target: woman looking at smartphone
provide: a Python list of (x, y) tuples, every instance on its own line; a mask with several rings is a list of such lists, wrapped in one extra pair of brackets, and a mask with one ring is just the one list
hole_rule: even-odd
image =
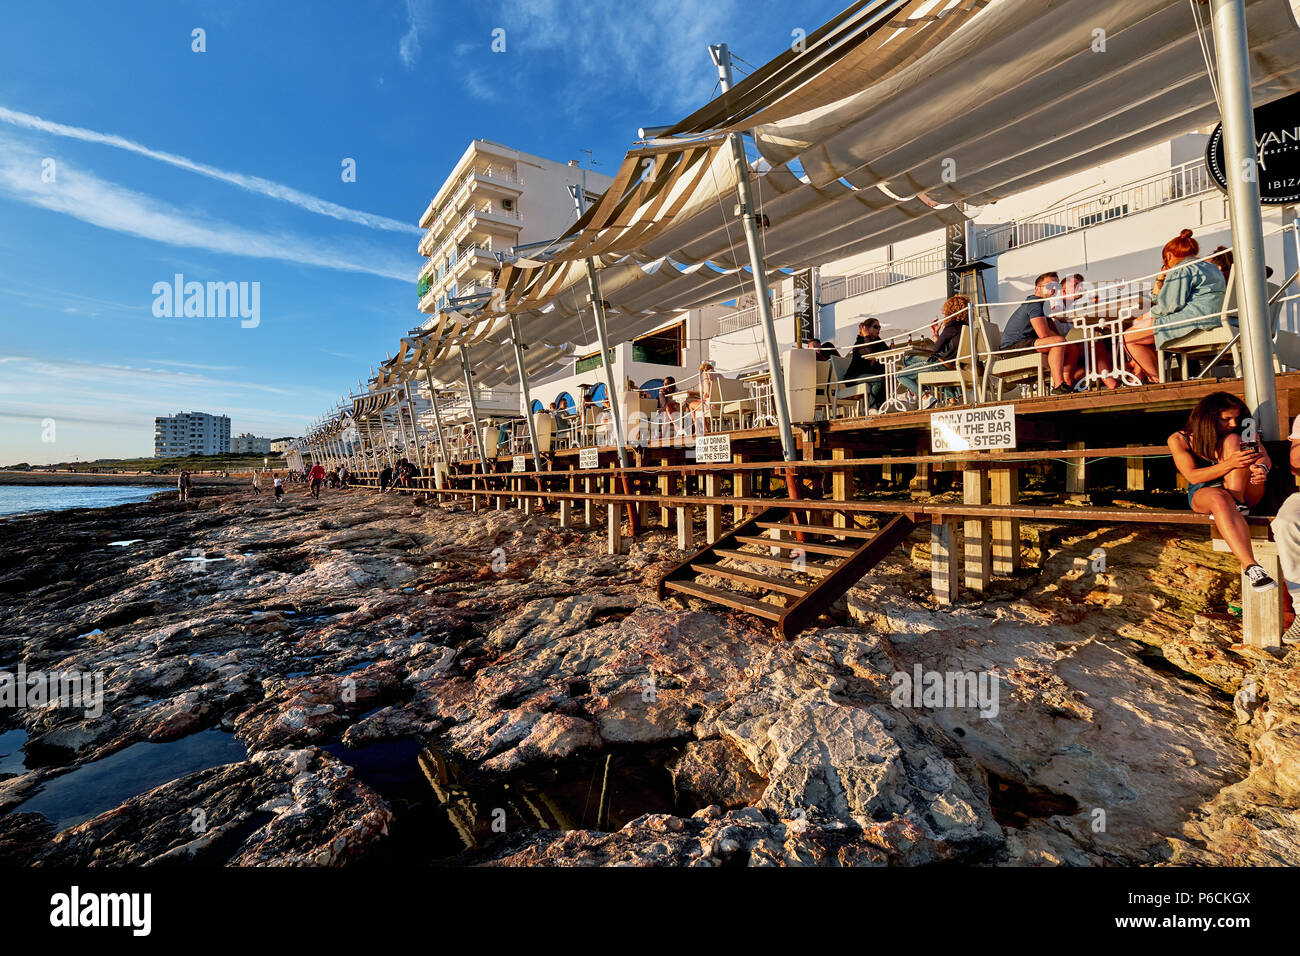
[(1226, 392), (1216, 392), (1205, 397), (1193, 410), (1184, 429), (1170, 436), (1168, 442), (1176, 467), (1188, 482), (1188, 501), (1194, 512), (1213, 516), (1216, 527), (1241, 565), (1250, 587), (1257, 592), (1269, 591), (1277, 584), (1254, 559), (1249, 528), (1243, 516), (1262, 499), (1271, 462), (1257, 442), (1244, 443), (1238, 431), (1248, 412), (1241, 400)]

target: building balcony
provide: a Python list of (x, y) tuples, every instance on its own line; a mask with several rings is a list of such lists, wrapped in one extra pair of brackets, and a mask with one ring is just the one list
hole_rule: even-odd
[(1197, 159), (1160, 173), (1076, 200), (1019, 220), (976, 227), (974, 258), (992, 257), (1013, 249), (1156, 209), (1213, 191), (1215, 187), (1203, 160)]
[(477, 184), (494, 187), (498, 193), (517, 198), (522, 192), (523, 182), (515, 170), (503, 166), (490, 165), (469, 170), (446, 195), (440, 203), (436, 195), (419, 219), (419, 227), (427, 229), (434, 225), (437, 220), (445, 218), (452, 210), (461, 206), (474, 191)]
[(943, 272), (946, 268), (945, 248), (941, 246), (894, 260), (855, 274), (843, 276), (822, 276), (820, 282), (819, 304), (825, 305), (908, 281)]

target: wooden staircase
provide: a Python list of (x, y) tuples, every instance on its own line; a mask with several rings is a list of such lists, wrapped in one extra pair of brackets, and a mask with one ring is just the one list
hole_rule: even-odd
[[(658, 587), (660, 600), (673, 593), (729, 607), (771, 621), (778, 632), (789, 639), (810, 624), (905, 539), (916, 525), (912, 516), (897, 515), (877, 531), (807, 523), (809, 511), (795, 506), (770, 507), (733, 528), (711, 545), (695, 553), (665, 575)], [(766, 592), (759, 596), (705, 582), (712, 579)]]

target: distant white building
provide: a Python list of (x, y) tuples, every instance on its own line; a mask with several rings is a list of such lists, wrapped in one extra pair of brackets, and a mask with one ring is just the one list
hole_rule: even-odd
[(155, 418), (155, 443), (154, 456), (159, 458), (182, 457), (190, 455), (211, 455), (229, 453), (231, 444), (230, 427), (231, 421), (228, 416), (216, 416), (200, 412), (185, 412), (169, 416)]
[(270, 441), (270, 452), (274, 454), (282, 454), (288, 450), (295, 440), (291, 438), (285, 438), (277, 440)]
[(271, 439), (258, 437), (248, 433), (244, 433), (233, 438), (230, 443), (230, 449), (233, 453), (242, 454), (269, 454), (273, 451)]

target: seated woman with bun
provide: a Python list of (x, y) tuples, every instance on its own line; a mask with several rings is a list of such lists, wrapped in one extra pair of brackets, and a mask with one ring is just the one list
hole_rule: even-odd
[(1211, 262), (1195, 260), (1199, 252), (1199, 245), (1190, 230), (1184, 229), (1162, 249), (1163, 268), (1157, 283), (1158, 292), (1155, 304), (1149, 312), (1134, 320), (1129, 330), (1124, 333), (1125, 346), (1136, 367), (1135, 372), (1147, 382), (1160, 380), (1156, 349), (1199, 329), (1212, 329), (1220, 326), (1226, 286), (1222, 270)]

